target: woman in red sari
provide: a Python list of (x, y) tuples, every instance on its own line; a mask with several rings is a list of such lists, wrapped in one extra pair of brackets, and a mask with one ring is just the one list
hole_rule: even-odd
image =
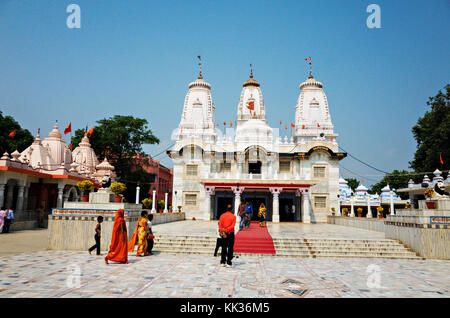
[(128, 243), (127, 230), (125, 221), (124, 216), (124, 209), (119, 209), (116, 214), (113, 227), (111, 243), (109, 252), (105, 259), (105, 263), (109, 265), (108, 260), (116, 262), (124, 263), (128, 263)]

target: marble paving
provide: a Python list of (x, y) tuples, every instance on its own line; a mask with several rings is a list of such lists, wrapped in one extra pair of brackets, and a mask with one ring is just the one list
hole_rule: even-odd
[(288, 258), (274, 258), (251, 256), (234, 258), (234, 268), (226, 268), (219, 266), (219, 259), (213, 256), (161, 254), (140, 258), (130, 254), (129, 264), (104, 264), (103, 257), (92, 256), (85, 252), (53, 251), (40, 251), (0, 257), (0, 298), (19, 297), (173, 297), (179, 298), (202, 297), (234, 298), (245, 297), (253, 298), (298, 297), (450, 297), (450, 262), (435, 260), (394, 260), (330, 258), (314, 259)]

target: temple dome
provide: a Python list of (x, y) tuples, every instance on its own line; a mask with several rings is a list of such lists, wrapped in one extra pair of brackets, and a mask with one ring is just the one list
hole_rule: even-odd
[(70, 164), (72, 161), (71, 153), (62, 137), (62, 135), (59, 130), (58, 123), (56, 120), (55, 125), (48, 135), (48, 137), (43, 140), (42, 143), (48, 150), (54, 161), (57, 166), (64, 164), (68, 170), (70, 168)]
[(243, 86), (238, 104), (237, 119), (237, 127), (243, 124), (247, 121), (251, 120), (256, 119), (266, 122), (266, 115), (264, 102), (262, 93), (259, 82), (253, 79), (253, 74), (251, 69), (250, 77), (243, 85)]
[(251, 143), (255, 145), (262, 144), (273, 143), (273, 130), (265, 121), (258, 119), (251, 119), (242, 124), (237, 127), (236, 132), (236, 136), (235, 141), (241, 143)]
[(18, 160), (25, 162), (27, 159), (28, 165), (35, 169), (42, 168), (46, 170), (53, 170), (60, 166), (56, 163), (52, 157), (48, 147), (44, 146), (40, 138), (40, 130), (39, 130), (33, 143), (22, 152)]
[(310, 76), (307, 80), (300, 84), (300, 89), (309, 88), (321, 88), (323, 87), (322, 83), (316, 80), (315, 80), (313, 76)]
[(99, 164), (97, 157), (94, 151), (91, 147), (88, 136), (84, 136), (78, 147), (75, 148), (72, 153), (73, 162), (78, 163), (77, 171), (80, 173), (85, 173), (88, 171), (91, 173), (95, 173), (97, 165)]

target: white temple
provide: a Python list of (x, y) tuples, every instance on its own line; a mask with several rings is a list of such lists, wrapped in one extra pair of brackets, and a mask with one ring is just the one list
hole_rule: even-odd
[(176, 144), (167, 153), (173, 160), (173, 207), (181, 206), (187, 218), (210, 220), (216, 219), (224, 212), (228, 204), (233, 204), (236, 213), (238, 204), (242, 201), (251, 203), (256, 215), (261, 202), (267, 207), (267, 219), (274, 222), (287, 221), (299, 221), (307, 223), (324, 222), (332, 207), (338, 210), (339, 178), (339, 161), (347, 155), (339, 152), (336, 138), (323, 85), (310, 75), (306, 81), (300, 84), (300, 93), (296, 104), (293, 136), (282, 138), (277, 130), (267, 124), (266, 109), (260, 84), (253, 77), (252, 70), (249, 78), (243, 85), (237, 107), (236, 123), (223, 134), (215, 125), (215, 108), (211, 93), (211, 85), (204, 80), (200, 69), (199, 77), (190, 84), (184, 103), (179, 126), (173, 135)]

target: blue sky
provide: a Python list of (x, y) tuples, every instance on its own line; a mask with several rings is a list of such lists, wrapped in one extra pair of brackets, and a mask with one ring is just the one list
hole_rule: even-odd
[[(11, 115), (34, 134), (39, 127), (46, 135), (57, 118), (62, 128), (71, 120), (73, 129), (91, 126), (97, 120), (117, 114), (146, 118), (152, 130), (162, 141), (161, 145), (144, 147), (153, 156), (170, 145), (170, 132), (178, 125), (188, 84), (197, 77), (198, 69), (196, 55), (202, 55), (204, 77), (212, 86), (213, 100), (216, 106), (216, 121), (235, 120), (237, 105), (242, 84), (248, 77), (250, 63), (254, 64), (254, 76), (261, 84), (270, 126), (279, 127), (279, 120), (293, 122), (300, 83), (308, 77), (308, 67), (303, 58), (313, 56), (313, 76), (323, 83), (340, 145), (350, 153), (382, 170), (407, 169), (416, 147), (411, 128), (427, 109), (426, 101), (449, 83), (450, 21), (450, 1), (360, 1), (170, 1), (56, 0), (22, 1), (0, 0), (0, 110), (6, 115)], [(349, 158), (341, 161), (344, 167), (365, 177), (365, 183), (370, 184), (379, 179), (381, 174)], [(71, 2), (81, 6), (81, 29), (69, 29), (66, 25), (66, 8)], [(367, 5), (377, 3), (381, 9), (381, 29), (369, 29), (366, 25)], [(171, 161), (164, 153), (156, 158), (171, 167)], [(342, 170), (345, 177), (349, 172)]]

